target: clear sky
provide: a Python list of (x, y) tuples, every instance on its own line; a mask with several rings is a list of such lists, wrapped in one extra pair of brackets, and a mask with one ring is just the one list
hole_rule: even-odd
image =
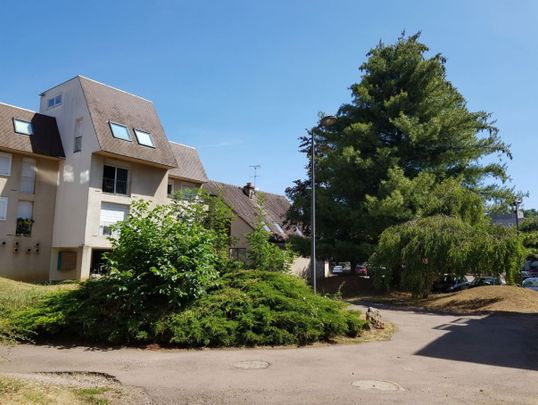
[(538, 208), (538, 138), (537, 134), (538, 64), (538, 1), (451, 0), (447, 1), (283, 0), (111, 1), (3, 0), (0, 30), (0, 101), (36, 110), (40, 92), (78, 74), (83, 75), (153, 100), (169, 139), (197, 147), (210, 178), (234, 184), (242, 184), (251, 179), (253, 172), (249, 165), (262, 165), (257, 186), (266, 191), (280, 193), (296, 179), (304, 176), (305, 158), (297, 152), (297, 138), (316, 122), (318, 112), (332, 113), (350, 99), (349, 85), (360, 80), (358, 67), (365, 59), (366, 52), (380, 41), (394, 42), (402, 30), (411, 33), (422, 30), (422, 41), (429, 45), (433, 53), (442, 52), (447, 58), (448, 77), (466, 98), (471, 109), (492, 112), (505, 142), (511, 144), (514, 157), (508, 164), (513, 186), (531, 195), (524, 201), (527, 208)]

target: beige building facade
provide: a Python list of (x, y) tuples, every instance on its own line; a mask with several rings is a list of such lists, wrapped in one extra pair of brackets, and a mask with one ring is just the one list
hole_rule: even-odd
[[(111, 249), (112, 225), (126, 218), (133, 201), (143, 199), (154, 205), (167, 203), (175, 192), (204, 187), (212, 193), (220, 194), (236, 214), (230, 230), (236, 242), (230, 248), (230, 255), (241, 260), (246, 260), (248, 245), (246, 236), (256, 226), (257, 216), (256, 192), (250, 185), (239, 187), (209, 181), (195, 148), (168, 140), (153, 103), (143, 98), (81, 76), (77, 76), (40, 94), (39, 113), (0, 103), (0, 277), (29, 281), (83, 280), (103, 271), (103, 254)], [(284, 196), (265, 194), (265, 217), (266, 225), (276, 243), (285, 241), (289, 234), (301, 232), (295, 227), (284, 224), (289, 203)], [(303, 276), (308, 270), (309, 258), (299, 258), (294, 266), (294, 272)]]
[(78, 76), (41, 93), (39, 113), (0, 103), (0, 276), (21, 280), (35, 281), (77, 279), (85, 279), (102, 269), (102, 254), (110, 249), (111, 226), (128, 215), (130, 205), (134, 200), (145, 199), (153, 205), (167, 203), (173, 192), (187, 188), (198, 188), (208, 180), (195, 148), (169, 142), (152, 102), (137, 96), (83, 77)]

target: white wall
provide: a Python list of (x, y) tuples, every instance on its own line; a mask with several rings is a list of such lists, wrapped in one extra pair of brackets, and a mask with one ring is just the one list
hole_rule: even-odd
[[(99, 144), (92, 124), (84, 95), (78, 78), (74, 78), (44, 93), (41, 98), (40, 112), (56, 118), (66, 158), (60, 165), (59, 182), (57, 192), (53, 236), (53, 247), (76, 247), (84, 245), (85, 239), (91, 160), (93, 152), (99, 150)], [(81, 132), (82, 138), (82, 151), (77, 153), (73, 153), (75, 125), (78, 118), (82, 118)], [(62, 104), (51, 109), (47, 109), (47, 99), (58, 94), (62, 94)]]

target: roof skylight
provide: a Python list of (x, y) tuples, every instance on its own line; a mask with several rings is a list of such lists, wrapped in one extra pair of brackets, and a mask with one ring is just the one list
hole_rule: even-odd
[(17, 119), (13, 119), (14, 125), (14, 129), (16, 133), (27, 135), (33, 135), (33, 130), (31, 122), (21, 120)]
[(151, 134), (147, 132), (138, 129), (134, 129), (134, 130), (138, 143), (145, 146), (154, 147), (154, 145)]
[(116, 138), (128, 141), (131, 141), (129, 131), (127, 127), (121, 124), (110, 122), (109, 123), (113, 136)]

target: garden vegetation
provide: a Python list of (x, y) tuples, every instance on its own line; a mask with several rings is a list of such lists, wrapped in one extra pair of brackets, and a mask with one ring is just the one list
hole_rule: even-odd
[(242, 269), (242, 264), (229, 261), (227, 253), (229, 240), (228, 227), (233, 215), (219, 198), (202, 194), (187, 201), (180, 196), (171, 204), (151, 208), (147, 202), (134, 202), (127, 220), (116, 226), (112, 240), (113, 250), (105, 259), (110, 273), (102, 278), (86, 281), (74, 290), (62, 290), (49, 294), (12, 316), (13, 329), (26, 338), (35, 340), (56, 339), (111, 344), (138, 344), (155, 343), (185, 347), (302, 344), (331, 339), (338, 336), (358, 336), (365, 325), (358, 312), (348, 311), (342, 302), (313, 294), (304, 281), (285, 273), (291, 257), (284, 247), (283, 254), (272, 255), (278, 247), (269, 244), (267, 235), (257, 228), (249, 239), (256, 256), (251, 257), (254, 269)]

